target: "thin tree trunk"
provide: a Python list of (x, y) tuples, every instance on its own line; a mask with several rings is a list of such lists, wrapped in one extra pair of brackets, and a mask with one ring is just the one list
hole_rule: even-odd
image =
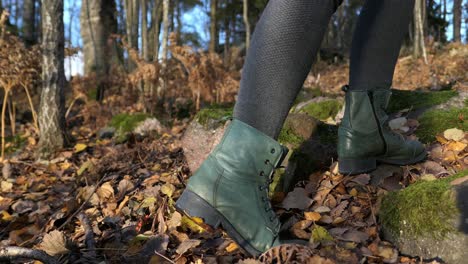
[[(229, 67), (230, 63), (230, 48), (231, 28), (231, 15), (226, 12), (225, 12), (224, 17), (224, 28), (225, 32), (224, 47), (224, 66), (225, 68)], [(225, 10), (227, 10), (229, 8), (225, 7)]]
[(157, 0), (154, 7), (152, 16), (153, 30), (153, 36), (154, 42), (153, 47), (154, 45), (153, 57), (153, 61), (157, 62), (159, 59), (160, 40), (159, 38), (160, 32), (160, 28), (162, 17), (162, 2), (161, 0)]
[(414, 34), (413, 53), (413, 57), (418, 58), (423, 55), (424, 61), (427, 65), (427, 59), (424, 40), (423, 22), (422, 19), (422, 5), (424, 5), (424, 1), (422, 0), (416, 0), (415, 2), (414, 13)]
[(246, 49), (248, 50), (250, 46), (250, 33), (251, 35), (250, 28), (250, 24), (248, 14), (248, 0), (243, 0), (243, 18), (245, 26), (246, 36)]
[(141, 27), (142, 43), (142, 51), (143, 57), (145, 61), (149, 61), (149, 49), (148, 34), (148, 30), (147, 11), (148, 1), (146, 0), (139, 0), (142, 2), (140, 3), (142, 10), (142, 23)]
[(213, 52), (212, 53), (216, 52), (216, 48), (218, 43), (218, 38), (217, 19), (217, 0), (211, 0), (210, 9), (210, 35), (209, 52)]
[(42, 56), (42, 65), (43, 69), (42, 74), (42, 90), (40, 104), (40, 111), (38, 119), (40, 130), (40, 136), (38, 145), (40, 150), (40, 156), (47, 156), (68, 144), (68, 137), (65, 129), (64, 104), (65, 99), (64, 94), (65, 79), (64, 72), (64, 34), (63, 11), (63, 0), (42, 0), (42, 16), (43, 20), (42, 27), (43, 34), (42, 45), (43, 49)]
[(161, 98), (163, 97), (165, 92), (166, 92), (167, 79), (165, 75), (167, 66), (168, 48), (169, 25), (170, 21), (169, 20), (169, 0), (163, 0), (163, 25), (162, 46), (162, 53), (161, 57), (162, 61), (161, 69), (163, 74), (163, 82), (162, 86), (158, 91), (158, 97)]
[(35, 0), (24, 0), (23, 9), (23, 37), (27, 46), (30, 46), (36, 44), (37, 42), (35, 34)]
[(456, 42), (461, 42), (461, 24), (462, 18), (462, 0), (453, 0), (453, 40)]

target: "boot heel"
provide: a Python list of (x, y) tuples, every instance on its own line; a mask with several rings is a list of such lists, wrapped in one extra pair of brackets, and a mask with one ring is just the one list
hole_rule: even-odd
[(351, 175), (365, 173), (375, 170), (377, 167), (377, 162), (375, 158), (371, 158), (373, 159), (339, 159), (339, 172), (342, 174), (349, 174)]
[(210, 229), (217, 229), (221, 224), (221, 219), (222, 217), (218, 211), (214, 208), (207, 202), (202, 198), (190, 190), (186, 189), (177, 201), (175, 205), (176, 209), (189, 217), (197, 217), (203, 219), (203, 225), (207, 225)]

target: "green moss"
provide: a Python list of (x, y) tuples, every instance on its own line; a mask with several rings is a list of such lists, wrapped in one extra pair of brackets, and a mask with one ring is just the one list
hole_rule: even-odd
[(466, 119), (468, 116), (468, 106), (460, 109), (454, 108), (447, 110), (432, 110), (428, 111), (422, 115), (419, 119), (420, 125), (416, 133), (420, 140), (424, 142), (429, 142), (434, 141), (437, 134), (441, 133), (447, 129), (452, 128), (458, 128), (467, 132), (468, 128), (468, 123)]
[(329, 118), (330, 117), (335, 117), (341, 109), (343, 105), (343, 103), (337, 100), (326, 100), (324, 101), (310, 104), (301, 109), (301, 112), (304, 112), (313, 117), (320, 120), (325, 120)]
[(206, 108), (202, 109), (196, 114), (195, 119), (196, 120), (201, 124), (206, 127), (212, 125), (213, 122), (217, 123), (221, 123), (224, 124), (227, 120), (227, 118), (233, 115), (233, 107), (231, 106), (217, 105), (213, 105)]
[(468, 174), (468, 169), (450, 177), (444, 179), (431, 181), (419, 181), (400, 191), (391, 192), (384, 197), (381, 206), (379, 214), (379, 219), (384, 228), (391, 233), (392, 236), (398, 237), (402, 229), (402, 225), (405, 225), (405, 236), (414, 236), (416, 237), (429, 234), (435, 238), (443, 237), (448, 232), (455, 231), (455, 227), (451, 221), (459, 213), (455, 202), (453, 192), (449, 183), (455, 179), (462, 177)]
[(137, 113), (131, 114), (124, 113), (116, 115), (111, 119), (109, 126), (116, 128), (116, 138), (117, 142), (123, 142), (127, 138), (127, 134), (135, 129), (139, 123), (150, 117), (148, 114), (142, 113)]
[(280, 133), (278, 140), (281, 144), (286, 145), (291, 145), (295, 148), (299, 147), (305, 139), (299, 135), (295, 133), (293, 129), (286, 123)]
[(400, 110), (412, 108), (413, 109), (419, 109), (441, 104), (447, 102), (451, 98), (457, 95), (457, 92), (452, 90), (438, 91), (429, 92), (415, 91), (396, 90), (392, 90), (392, 96), (388, 108), (391, 113), (400, 111)]

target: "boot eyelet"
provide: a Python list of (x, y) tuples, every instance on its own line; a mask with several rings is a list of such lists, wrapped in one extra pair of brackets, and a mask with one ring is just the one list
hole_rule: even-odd
[(271, 150), (272, 155), (273, 154), (277, 151), (273, 148)]
[(270, 162), (271, 161), (267, 159), (266, 161), (265, 159), (265, 163), (267, 166)]
[(262, 197), (262, 202), (266, 202), (268, 200), (264, 197)]
[(264, 171), (261, 171), (260, 173), (260, 177), (261, 175), (262, 177), (265, 175)]
[(260, 185), (259, 188), (260, 191), (263, 191), (263, 186)]
[(275, 218), (276, 217), (270, 217), (269, 220), (270, 218), (270, 222), (274, 222)]

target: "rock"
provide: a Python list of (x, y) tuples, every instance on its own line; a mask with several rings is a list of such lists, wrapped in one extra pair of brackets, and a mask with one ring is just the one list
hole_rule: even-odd
[(392, 192), (383, 198), (379, 213), (379, 219), (385, 239), (393, 243), (402, 254), (425, 259), (432, 259), (437, 258), (441, 259), (446, 263), (460, 264), (465, 263), (468, 255), (468, 181), (452, 187), (449, 182), (468, 175), (468, 170), (456, 175), (443, 179), (432, 181), (420, 181), (409, 186), (405, 189), (397, 192)]
[(228, 122), (227, 123), (225, 117), (232, 113), (232, 108), (222, 109), (218, 107), (216, 108), (209, 108), (201, 110), (187, 128), (181, 140), (183, 150), (188, 163), (188, 165), (192, 173), (196, 171), (202, 163), (220, 141), (223, 135)]
[(98, 132), (98, 136), (100, 139), (111, 138), (114, 136), (116, 129), (112, 127), (103, 127), (105, 128), (101, 128)]
[(148, 118), (143, 121), (139, 123), (138, 123), (137, 127), (133, 130), (134, 133), (143, 135), (147, 135), (155, 132), (159, 134), (161, 134), (163, 130), (163, 127), (157, 118)]
[(324, 121), (330, 121), (328, 120), (335, 121), (332, 123), (336, 123), (336, 118), (340, 111), (343, 107), (343, 103), (341, 100), (332, 98), (322, 97), (318, 97), (307, 101), (299, 103), (294, 109), (294, 113), (305, 113), (314, 118)]

